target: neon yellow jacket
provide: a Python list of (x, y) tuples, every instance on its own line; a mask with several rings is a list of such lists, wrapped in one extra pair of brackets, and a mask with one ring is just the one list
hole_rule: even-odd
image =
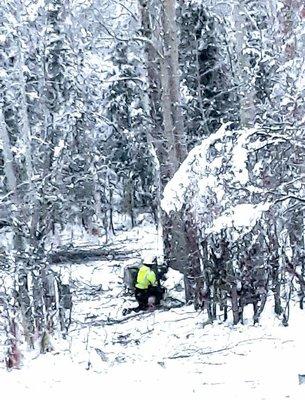
[(139, 270), (137, 275), (137, 279), (136, 288), (142, 289), (146, 289), (150, 286), (155, 286), (157, 285), (157, 281), (155, 272), (145, 265), (142, 265)]

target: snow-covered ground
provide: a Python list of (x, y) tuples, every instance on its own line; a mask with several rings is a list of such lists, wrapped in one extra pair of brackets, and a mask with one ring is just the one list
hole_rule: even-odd
[[(280, 320), (273, 316), (271, 309), (265, 311), (259, 326), (253, 326), (249, 317), (244, 325), (232, 326), (231, 322), (223, 323), (219, 321), (206, 325), (206, 315), (196, 311), (190, 306), (122, 317), (122, 308), (133, 304), (133, 299), (125, 293), (122, 281), (124, 265), (140, 262), (140, 255), (159, 246), (159, 240), (154, 229), (148, 226), (121, 233), (113, 239), (113, 246), (132, 252), (132, 258), (123, 262), (114, 260), (90, 262), (86, 264), (56, 266), (68, 276), (73, 285), (75, 306), (73, 312), (73, 321), (68, 339), (53, 338), (54, 352), (40, 356), (34, 351), (27, 353), (23, 361), (23, 369), (7, 372), (2, 364), (0, 371), (0, 386), (11, 399), (47, 399), (62, 398), (75, 399), (94, 398), (133, 399), (139, 396), (149, 399), (216, 399), (279, 400), (284, 399), (305, 400), (305, 385), (299, 385), (299, 374), (305, 374), (305, 313), (296, 308), (292, 313), (289, 327), (283, 327)], [(166, 284), (172, 297), (181, 298), (182, 294), (174, 289), (175, 285), (182, 283), (180, 274), (171, 272)]]

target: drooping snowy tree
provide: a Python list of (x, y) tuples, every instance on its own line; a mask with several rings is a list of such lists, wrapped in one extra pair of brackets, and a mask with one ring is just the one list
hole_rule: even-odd
[(179, 56), (181, 73), (181, 86), (183, 106), (183, 112), (185, 116), (188, 146), (191, 147), (216, 130), (222, 122), (233, 121), (238, 109), (235, 95), (231, 95), (234, 83), (233, 76), (233, 71), (230, 71), (230, 65), (226, 51), (226, 32), (218, 16), (206, 4), (195, 1), (181, 1), (179, 9), (180, 15), (178, 19), (180, 30)]

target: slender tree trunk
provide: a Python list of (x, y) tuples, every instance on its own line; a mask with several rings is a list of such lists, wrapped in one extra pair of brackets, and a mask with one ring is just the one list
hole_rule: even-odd
[(238, 296), (236, 287), (233, 283), (231, 290), (231, 301), (233, 317), (233, 321), (234, 325), (238, 324), (241, 319), (241, 315), (239, 307)]
[(236, 68), (237, 68), (236, 75), (239, 80), (240, 81), (235, 84), (239, 86), (239, 90), (238, 94), (240, 105), (240, 120), (241, 126), (253, 126), (255, 119), (255, 89), (251, 79), (251, 75), (249, 72), (251, 68), (249, 61), (249, 56), (245, 52), (245, 38), (244, 27), (246, 24), (245, 12), (244, 7), (241, 3), (235, 3), (234, 10), (233, 17), (234, 15), (236, 38), (235, 49), (237, 57), (237, 61)]
[(110, 188), (109, 191), (109, 226), (112, 233), (113, 234), (115, 234), (114, 224), (113, 217), (113, 188)]
[[(162, 102), (163, 108), (163, 118), (171, 118), (172, 120), (172, 131), (166, 129), (165, 122), (165, 134), (167, 138), (174, 134), (174, 146), (171, 150), (175, 155), (178, 165), (186, 158), (187, 154), (185, 135), (184, 124), (181, 109), (180, 83), (179, 66), (179, 42), (177, 32), (178, 28), (176, 24), (176, 0), (163, 0), (163, 7), (162, 17), (163, 29), (163, 41), (164, 45), (163, 52), (162, 64), (165, 63), (165, 68), (167, 72), (163, 75), (161, 69), (161, 80), (163, 76), (163, 80), (164, 85), (162, 88), (165, 93), (169, 93), (170, 108), (170, 115), (167, 115), (167, 110), (168, 104), (166, 104), (167, 97), (164, 102)], [(171, 128), (169, 124), (168, 128)]]
[(18, 177), (15, 170), (15, 164), (13, 155), (11, 149), (11, 145), (2, 108), (0, 108), (0, 136), (3, 145), (4, 169), (6, 175), (8, 188), (11, 194), (11, 208), (12, 220), (19, 221), (13, 225), (14, 229), (14, 260), (16, 267), (19, 294), (18, 297), (22, 315), (25, 337), (29, 345), (33, 347), (34, 324), (28, 285), (28, 273), (25, 259), (24, 258), (25, 249), (24, 244), (24, 240), (20, 232), (20, 221), (23, 221), (22, 214), (23, 210), (22, 201), (19, 195), (19, 191), (20, 185)]
[(281, 286), (279, 268), (278, 262), (277, 265), (273, 265), (272, 268), (273, 271), (272, 276), (273, 285), (274, 299), (274, 310), (275, 314), (280, 315), (282, 314), (283, 310), (281, 303)]

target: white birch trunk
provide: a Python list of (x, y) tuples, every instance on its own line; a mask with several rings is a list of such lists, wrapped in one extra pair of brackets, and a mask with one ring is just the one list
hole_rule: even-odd
[(239, 85), (240, 117), (241, 126), (253, 126), (255, 119), (256, 110), (255, 109), (255, 91), (254, 82), (252, 82), (252, 78), (251, 67), (248, 61), (248, 56), (244, 53), (245, 49), (245, 36), (244, 28), (246, 24), (245, 17), (245, 10), (242, 3), (234, 4), (234, 14), (233, 12), (236, 33), (235, 38), (236, 41), (235, 48), (237, 58), (236, 71), (236, 76), (239, 80), (239, 82), (235, 82)]
[[(175, 0), (163, 0), (163, 13), (162, 17), (163, 27), (163, 34), (164, 48), (163, 57), (161, 65), (164, 64), (163, 70), (166, 68), (166, 72), (161, 69), (161, 75), (163, 86), (163, 91), (167, 94), (162, 103), (164, 119), (172, 119), (172, 125), (165, 126), (165, 133), (166, 137), (171, 138), (172, 134), (174, 137), (173, 144), (170, 142), (170, 149), (173, 153), (173, 158), (175, 158), (178, 165), (179, 166), (186, 157), (187, 153), (183, 119), (181, 108), (180, 81), (179, 64), (179, 44), (177, 31), (176, 18)], [(168, 109), (170, 106), (170, 112)]]
[(17, 182), (13, 164), (14, 161), (12, 152), (11, 150), (10, 141), (7, 130), (3, 112), (2, 108), (0, 108), (0, 135), (3, 147), (4, 163), (4, 169), (8, 184), (8, 188), (13, 194), (15, 197), (17, 190)]

